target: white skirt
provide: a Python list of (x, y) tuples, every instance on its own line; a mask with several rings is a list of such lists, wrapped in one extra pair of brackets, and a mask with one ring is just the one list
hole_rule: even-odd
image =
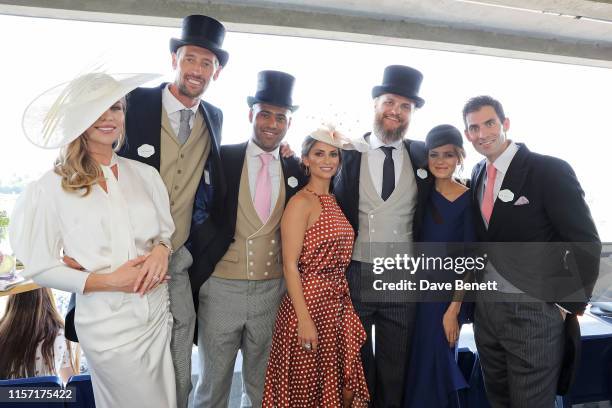
[[(95, 338), (88, 335), (87, 330), (79, 331), (78, 323), (76, 328), (82, 348), (87, 359), (91, 376), (96, 406), (98, 408), (116, 408), (129, 407), (172, 408), (176, 407), (176, 390), (174, 369), (170, 351), (172, 324), (172, 318), (169, 308), (169, 300), (167, 284), (162, 284), (146, 296), (148, 303), (148, 323), (145, 329), (135, 328), (140, 331), (130, 342), (109, 349), (101, 350), (97, 347)], [(134, 304), (126, 298), (120, 308), (131, 308)], [(137, 294), (128, 296), (141, 296)], [(110, 327), (109, 332), (114, 330)]]

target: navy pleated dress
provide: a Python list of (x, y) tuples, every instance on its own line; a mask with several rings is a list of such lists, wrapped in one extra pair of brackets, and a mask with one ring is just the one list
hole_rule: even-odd
[[(442, 323), (443, 316), (450, 302), (439, 302), (425, 301), (418, 304), (416, 323), (407, 375), (404, 403), (404, 408), (439, 408), (458, 407), (457, 391), (468, 386), (456, 362), (456, 347), (451, 348), (446, 338)], [(418, 241), (425, 242), (473, 242), (475, 238), (472, 219), (472, 207), (471, 193), (469, 189), (454, 201), (449, 201), (433, 188), (423, 224), (423, 235)], [(472, 304), (463, 304), (459, 316), (460, 325), (468, 320)], [(442, 245), (438, 245), (432, 251), (438, 255)], [(430, 270), (428, 280), (432, 274)]]

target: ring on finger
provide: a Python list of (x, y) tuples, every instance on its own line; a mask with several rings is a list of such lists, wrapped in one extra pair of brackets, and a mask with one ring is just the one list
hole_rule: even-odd
[(306, 343), (302, 346), (307, 350), (310, 350), (312, 347), (311, 343)]

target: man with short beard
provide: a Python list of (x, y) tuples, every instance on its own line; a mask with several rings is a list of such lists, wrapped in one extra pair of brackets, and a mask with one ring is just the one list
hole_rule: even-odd
[[(411, 342), (415, 316), (415, 303), (390, 298), (383, 292), (372, 293), (372, 255), (369, 248), (389, 249), (396, 243), (401, 247), (407, 247), (419, 233), (424, 206), (431, 187), (426, 173), (416, 171), (424, 162), (424, 143), (404, 139), (413, 113), (425, 103), (418, 95), (423, 75), (417, 70), (406, 66), (394, 65), (385, 69), (382, 85), (373, 88), (374, 108), (373, 132), (364, 134), (364, 139), (370, 146), (366, 152), (344, 151), (342, 168), (336, 179), (334, 189), (338, 202), (357, 234), (352, 261), (346, 273), (354, 306), (367, 332), (367, 340), (362, 350), (362, 358), (373, 406), (383, 408), (401, 407), (406, 369)], [(375, 326), (375, 347), (372, 340), (372, 326)]]
[(192, 290), (196, 293), (212, 271), (215, 263), (223, 254), (211, 243), (218, 229), (213, 220), (222, 207), (225, 193), (220, 157), (221, 130), (223, 117), (220, 109), (200, 99), (212, 81), (216, 80), (228, 60), (228, 53), (221, 48), (225, 34), (225, 27), (215, 19), (202, 15), (193, 15), (183, 18), (181, 39), (170, 39), (170, 48), (175, 79), (173, 83), (164, 83), (154, 88), (138, 88), (128, 95), (128, 106), (126, 120), (126, 141), (119, 154), (149, 164), (160, 172), (169, 193), (172, 217), (176, 227), (172, 240), (173, 253), (168, 264), (170, 307), (173, 317), (171, 348), (176, 378), (178, 407), (186, 407), (191, 387), (191, 353), (196, 321)]
[(198, 329), (198, 342), (202, 373), (194, 394), (194, 407), (219, 408), (228, 406), (234, 367), (238, 349), (242, 352), (243, 406), (261, 407), (268, 358), (278, 306), (286, 291), (284, 283), (280, 242), (280, 222), (286, 203), (306, 183), (296, 156), (285, 157), (280, 153), (281, 143), (291, 124), (292, 114), (297, 108), (292, 101), (294, 77), (286, 73), (277, 71), (263, 71), (258, 74), (258, 88), (255, 95), (247, 98), (252, 133), (250, 139), (244, 143), (221, 146), (221, 154), (227, 192), (225, 211), (218, 223), (223, 225), (214, 241), (223, 243), (224, 255), (216, 266), (212, 275), (199, 290)]

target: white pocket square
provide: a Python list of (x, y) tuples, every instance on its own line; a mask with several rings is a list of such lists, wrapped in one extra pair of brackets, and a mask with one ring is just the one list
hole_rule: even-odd
[(529, 204), (529, 200), (524, 196), (521, 196), (515, 201), (513, 205), (517, 206)]

